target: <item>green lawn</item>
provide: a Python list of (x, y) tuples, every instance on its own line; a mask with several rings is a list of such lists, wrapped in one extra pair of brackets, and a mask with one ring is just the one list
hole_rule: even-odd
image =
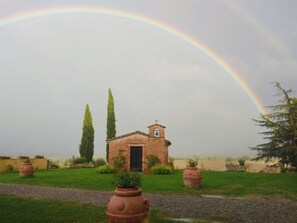
[[(188, 189), (183, 186), (182, 175), (182, 171), (179, 170), (170, 175), (164, 175), (142, 174), (143, 183), (141, 187), (145, 192), (158, 193), (177, 193), (181, 194), (186, 193), (201, 195), (202, 194), (236, 196), (273, 196), (297, 199), (297, 174), (293, 173), (268, 174), (262, 173), (231, 172), (205, 171), (202, 172), (202, 184), (200, 189)], [(36, 185), (40, 185), (56, 187), (65, 187), (89, 189), (102, 190), (114, 190), (115, 186), (112, 184), (113, 180), (113, 175), (100, 175), (96, 174), (95, 168), (83, 168), (79, 169), (53, 169), (36, 171), (33, 178), (23, 178), (19, 177), (18, 173), (0, 173), (0, 182), (5, 183), (31, 184)]]
[[(80, 204), (77, 202), (65, 202), (50, 200), (37, 200), (26, 198), (19, 198), (14, 196), (8, 195), (0, 195), (0, 211), (1, 215), (0, 222), (3, 223), (31, 223), (39, 222), (54, 223), (58, 222), (71, 223), (101, 223), (106, 222), (105, 211), (106, 213), (106, 207), (102, 207), (91, 205), (84, 204)], [(174, 222), (171, 220), (167, 218), (169, 217), (163, 215), (157, 211), (150, 211), (150, 222), (154, 223), (156, 222), (165, 223)], [(203, 220), (203, 222), (210, 222), (207, 220)]]

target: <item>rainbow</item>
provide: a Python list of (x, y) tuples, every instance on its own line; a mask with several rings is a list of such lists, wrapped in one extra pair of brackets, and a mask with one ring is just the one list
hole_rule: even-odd
[(259, 35), (263, 39), (272, 46), (275, 51), (279, 54), (287, 61), (289, 61), (288, 66), (289, 66), (296, 71), (297, 71), (297, 61), (291, 58), (294, 58), (290, 53), (287, 46), (285, 44), (275, 37), (271, 31), (269, 31), (267, 27), (265, 27), (263, 23), (262, 23), (253, 15), (246, 9), (244, 7), (239, 1), (227, 1), (225, 2), (221, 2), (223, 3), (233, 11), (239, 17), (244, 21), (245, 21), (247, 25), (251, 26)]
[(18, 13), (13, 15), (2, 18), (0, 18), (0, 27), (25, 20), (43, 16), (48, 16), (58, 14), (80, 14), (82, 13), (107, 15), (130, 19), (158, 28), (170, 34), (171, 34), (184, 41), (201, 51), (209, 57), (225, 71), (242, 89), (250, 99), (261, 114), (267, 114), (260, 100), (244, 80), (235, 69), (234, 69), (228, 64), (220, 57), (216, 53), (212, 51), (196, 39), (187, 34), (168, 25), (147, 17), (133, 13), (115, 9), (101, 7), (79, 6), (63, 6), (65, 7), (42, 8), (25, 12)]

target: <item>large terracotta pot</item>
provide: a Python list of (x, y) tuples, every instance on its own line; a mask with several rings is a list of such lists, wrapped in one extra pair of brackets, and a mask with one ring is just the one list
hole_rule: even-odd
[(200, 186), (201, 182), (201, 174), (197, 167), (186, 167), (183, 172), (183, 177), (184, 185), (189, 188), (196, 188)]
[(142, 190), (138, 188), (116, 188), (114, 195), (110, 197), (107, 206), (106, 217), (108, 223), (147, 223), (149, 219), (149, 200), (142, 196)]
[(25, 177), (33, 176), (34, 172), (34, 169), (31, 163), (23, 163), (20, 168), (19, 172), (20, 176)]

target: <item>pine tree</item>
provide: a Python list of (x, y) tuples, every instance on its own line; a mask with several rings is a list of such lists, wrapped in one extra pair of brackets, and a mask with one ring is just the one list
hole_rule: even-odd
[(88, 103), (86, 106), (83, 124), (82, 131), (82, 135), (81, 142), (79, 146), (79, 150), (80, 154), (81, 157), (85, 157), (88, 162), (92, 161), (93, 156), (94, 152), (94, 128), (93, 128), (91, 112), (90, 111)]
[[(106, 132), (107, 136), (106, 138), (107, 140), (112, 138), (116, 136), (115, 112), (114, 111), (114, 100), (113, 98), (111, 89), (109, 89), (108, 93), (108, 97), (107, 114), (107, 130)], [(107, 142), (106, 147), (106, 157), (107, 163), (109, 160), (109, 145)]]
[(292, 90), (286, 90), (281, 87), (279, 83), (275, 82), (275, 86), (278, 92), (276, 96), (282, 96), (282, 98), (278, 100), (279, 104), (267, 107), (273, 112), (266, 114), (261, 114), (260, 119), (258, 120), (254, 119), (258, 126), (264, 127), (269, 130), (260, 133), (267, 142), (250, 148), (259, 152), (257, 154), (256, 160), (263, 159), (269, 160), (272, 158), (278, 158), (283, 165), (291, 165), (297, 167), (297, 98), (291, 97)]

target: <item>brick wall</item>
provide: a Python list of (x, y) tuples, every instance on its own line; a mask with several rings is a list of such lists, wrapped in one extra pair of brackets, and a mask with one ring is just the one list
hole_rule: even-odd
[(168, 148), (166, 144), (165, 138), (161, 137), (157, 138), (154, 137), (152, 138), (145, 134), (136, 132), (133, 134), (129, 134), (124, 137), (120, 137), (113, 140), (109, 141), (109, 162), (112, 166), (113, 165), (112, 158), (118, 154), (120, 149), (121, 150), (123, 151), (123, 155), (126, 156), (126, 167), (129, 171), (130, 165), (130, 147), (133, 146), (141, 146), (142, 148), (142, 170), (143, 172), (146, 167), (146, 161), (147, 163), (146, 157), (149, 155), (154, 154), (152, 155), (157, 155), (160, 160), (162, 165), (163, 164), (168, 165)]

